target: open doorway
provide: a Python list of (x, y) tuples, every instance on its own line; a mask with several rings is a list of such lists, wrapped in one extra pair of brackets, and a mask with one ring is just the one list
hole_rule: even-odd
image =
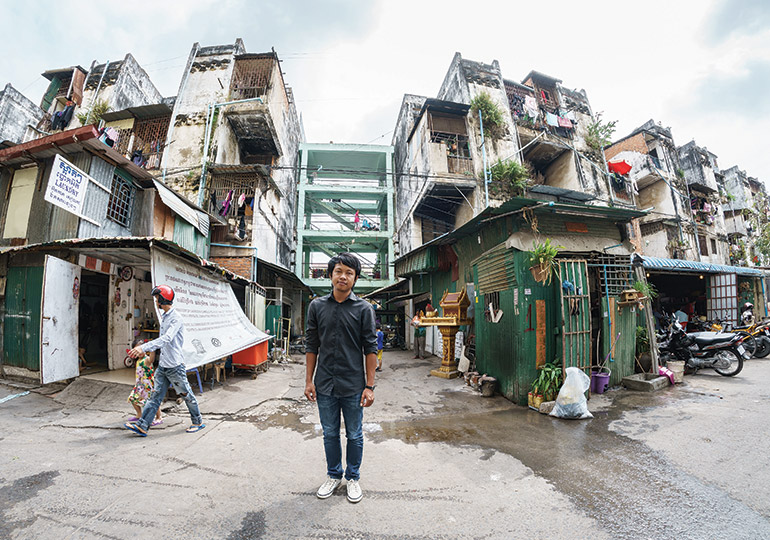
[(79, 308), (79, 352), (82, 373), (84, 368), (92, 372), (108, 369), (108, 310), (109, 276), (83, 269), (81, 275), (81, 288)]

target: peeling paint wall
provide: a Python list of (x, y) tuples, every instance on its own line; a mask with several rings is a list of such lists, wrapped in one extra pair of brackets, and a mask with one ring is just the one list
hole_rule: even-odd
[(0, 93), (0, 142), (9, 141), (16, 144), (30, 140), (40, 135), (29, 126), (37, 126), (46, 113), (38, 106), (19, 92), (9, 83)]

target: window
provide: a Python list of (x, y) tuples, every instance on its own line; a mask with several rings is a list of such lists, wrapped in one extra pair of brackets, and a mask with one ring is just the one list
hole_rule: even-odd
[(702, 256), (703, 255), (708, 255), (708, 245), (706, 237), (704, 236), (699, 235), (698, 238), (700, 248)]
[(31, 167), (15, 171), (11, 184), (9, 200), (7, 205), (5, 225), (3, 233), (3, 238), (25, 238), (27, 234), (27, 229), (32, 201), (38, 172), (38, 167)]
[(134, 196), (134, 188), (131, 183), (116, 172), (113, 176), (112, 186), (108, 205), (107, 216), (108, 218), (125, 227), (129, 226), (130, 222), (131, 208)]
[(711, 242), (711, 246), (712, 254), (717, 254), (717, 245), (716, 240), (712, 238), (710, 241)]

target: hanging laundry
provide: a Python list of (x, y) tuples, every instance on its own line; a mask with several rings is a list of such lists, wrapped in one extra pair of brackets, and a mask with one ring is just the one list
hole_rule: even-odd
[(541, 97), (544, 103), (547, 103), (548, 101), (548, 100), (544, 91), (542, 90), (540, 91)]
[(237, 233), (237, 239), (241, 241), (245, 239), (246, 237), (246, 229), (245, 218), (241, 215), (239, 222)]
[(253, 214), (253, 204), (254, 198), (249, 196), (246, 200), (245, 207), (245, 213), (244, 211), (245, 216), (252, 216)]
[(246, 195), (247, 194), (243, 193), (239, 196), (238, 201), (238, 207), (243, 207), (244, 204), (246, 199)]
[(210, 211), (216, 211), (217, 207), (217, 205), (216, 194), (214, 190), (211, 190), (210, 195)]
[(559, 127), (567, 128), (572, 130), (573, 126), (572, 121), (566, 118), (562, 117), (558, 117), (558, 123)]
[(527, 115), (533, 119), (535, 119), (538, 117), (539, 113), (536, 100), (533, 96), (525, 96), (524, 101), (524, 110)]
[(562, 114), (563, 117), (568, 119), (572, 121), (573, 122), (577, 122), (577, 119), (574, 111), (567, 111)]
[(704, 202), (703, 207), (703, 211), (706, 212), (710, 213), (712, 210), (711, 204), (707, 202)]
[(615, 162), (608, 162), (607, 165), (610, 172), (615, 172), (621, 175), (625, 175), (629, 173), (632, 168), (633, 167), (626, 162), (622, 160)]
[(219, 211), (219, 216), (226, 216), (229, 211), (231, 204), (232, 204), (233, 190), (229, 190), (225, 200), (223, 202), (221, 207)]
[(559, 126), (558, 117), (558, 116), (552, 113), (550, 113), (546, 112), (546, 123), (551, 126), (557, 127)]

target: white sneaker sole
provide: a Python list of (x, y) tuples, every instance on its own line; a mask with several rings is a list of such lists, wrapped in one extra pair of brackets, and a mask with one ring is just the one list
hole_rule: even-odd
[(357, 503), (361, 501), (363, 497), (363, 493), (356, 498), (355, 499), (353, 498), (349, 495), (347, 495), (347, 500), (351, 503)]
[(321, 499), (325, 499), (331, 497), (341, 485), (341, 483), (340, 482), (333, 490), (327, 494), (322, 494), (318, 492), (316, 494), (317, 498)]

